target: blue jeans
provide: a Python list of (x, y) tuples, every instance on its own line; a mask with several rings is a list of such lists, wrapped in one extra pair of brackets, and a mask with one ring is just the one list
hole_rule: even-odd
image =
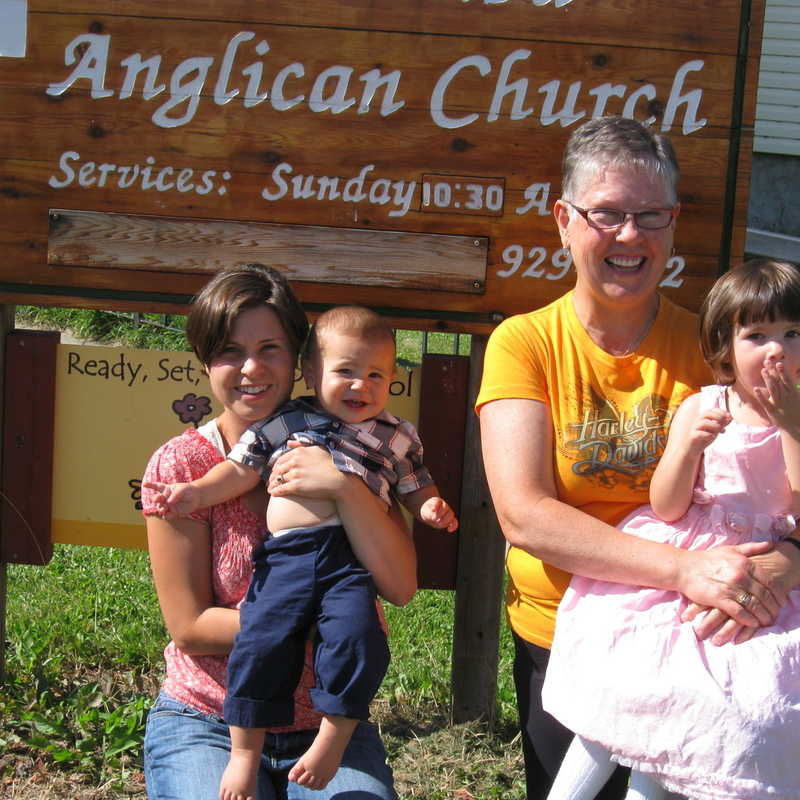
[[(149, 713), (144, 742), (144, 764), (148, 800), (218, 800), (220, 779), (230, 754), (229, 728), (220, 717), (203, 713), (161, 694)], [(314, 740), (316, 730), (272, 734), (267, 732), (259, 774), (257, 800), (387, 800), (397, 800), (386, 752), (375, 726), (367, 722), (360, 722), (345, 752), (340, 770), (323, 791), (312, 791), (287, 780), (288, 771)]]

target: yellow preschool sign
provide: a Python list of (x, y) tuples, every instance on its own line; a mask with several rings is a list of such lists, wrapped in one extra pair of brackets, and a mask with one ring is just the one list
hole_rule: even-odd
[[(53, 494), (53, 541), (62, 543), (133, 547), (146, 547), (140, 500), (140, 480), (149, 456), (161, 444), (189, 426), (199, 426), (222, 411), (211, 395), (208, 381), (193, 353), (140, 350), (94, 346), (58, 345)], [(390, 412), (416, 423), (419, 411), (419, 371), (399, 368), (391, 389)], [(306, 393), (302, 380), (296, 383), (294, 395)]]

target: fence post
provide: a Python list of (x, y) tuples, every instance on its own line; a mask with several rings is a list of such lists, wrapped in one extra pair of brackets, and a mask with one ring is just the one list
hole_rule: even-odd
[[(2, 399), (4, 392), (5, 345), (6, 334), (14, 328), (15, 305), (0, 305), (0, 421), (3, 417)], [(7, 580), (7, 571), (5, 562), (0, 559), (0, 686), (5, 682), (6, 618)], [(4, 534), (0, 528), (0, 540)], [(2, 442), (2, 436), (0, 436), (0, 450)], [(0, 452), (0, 460), (4, 454)]]
[(467, 422), (465, 432), (464, 471), (461, 500), (452, 666), (452, 718), (457, 723), (483, 718), (491, 724), (495, 717), (501, 600), (505, 546), (494, 512), (484, 474), (480, 445), (478, 419), (472, 411), (480, 384), (486, 337), (473, 335), (471, 347)]

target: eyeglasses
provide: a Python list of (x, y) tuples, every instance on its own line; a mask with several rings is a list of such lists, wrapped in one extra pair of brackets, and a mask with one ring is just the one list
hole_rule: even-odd
[(644, 230), (657, 230), (667, 228), (677, 213), (677, 207), (649, 209), (632, 212), (609, 208), (582, 208), (568, 201), (564, 201), (582, 216), (589, 225), (595, 228), (607, 231), (617, 230), (624, 226), (628, 218), (632, 218), (637, 227)]

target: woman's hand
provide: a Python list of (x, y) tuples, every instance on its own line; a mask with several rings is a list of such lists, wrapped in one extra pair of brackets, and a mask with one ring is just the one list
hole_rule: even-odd
[(702, 640), (707, 639), (715, 646), (720, 646), (731, 642), (737, 644), (745, 643), (756, 634), (759, 628), (744, 626), (717, 609), (712, 609), (691, 603), (681, 616), (681, 622), (694, 622), (693, 626), (698, 639)]
[[(771, 542), (753, 542), (734, 546), (722, 546), (707, 550), (681, 551), (677, 589), (691, 601), (703, 606), (719, 609), (743, 625), (755, 627), (771, 624), (786, 600), (786, 591), (774, 578), (770, 571), (760, 566), (755, 557), (762, 556), (772, 550), (773, 546)], [(750, 598), (747, 606), (737, 601), (745, 593), (749, 594)]]
[[(765, 552), (751, 555), (748, 560), (751, 564), (753, 572), (769, 585), (773, 596), (777, 598), (782, 608), (786, 603), (790, 591), (800, 586), (800, 551), (791, 545), (779, 543), (774, 547)], [(713, 645), (722, 645), (732, 641), (739, 645), (751, 638), (763, 624), (755, 626), (744, 625), (738, 620), (716, 608), (711, 609), (692, 602), (680, 617), (683, 622), (694, 622), (694, 628), (698, 639), (709, 639)], [(756, 595), (745, 595), (749, 590), (745, 589), (737, 595), (737, 603), (741, 608), (743, 595), (747, 598), (746, 608), (754, 611), (759, 601), (755, 599)], [(765, 624), (771, 624), (774, 619)]]
[(387, 600), (396, 605), (404, 605), (411, 600), (417, 589), (415, 548), (408, 529), (398, 511), (386, 512), (386, 506), (357, 475), (341, 473), (334, 464), (330, 454), (322, 448), (289, 441), (290, 450), (282, 455), (273, 466), (268, 487), (272, 497), (292, 495), (332, 500), (336, 503), (338, 515), (346, 531), (354, 553), (360, 562), (372, 575), (379, 593)]
[(320, 447), (308, 445), (295, 441), (289, 441), (288, 445), (290, 449), (278, 458), (272, 468), (267, 488), (270, 494), (276, 497), (294, 495), (310, 498), (325, 499), (336, 501), (347, 488), (347, 476), (336, 468), (329, 452)]

